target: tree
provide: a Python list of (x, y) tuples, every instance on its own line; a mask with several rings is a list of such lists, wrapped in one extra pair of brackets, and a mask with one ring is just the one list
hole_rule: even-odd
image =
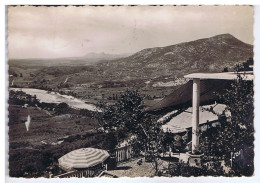
[(151, 115), (147, 114), (145, 114), (142, 123), (142, 124), (137, 125), (139, 126), (137, 136), (139, 143), (143, 143), (142, 150), (145, 150), (145, 155), (146, 161), (150, 161), (152, 164), (154, 171), (155, 176), (158, 176), (160, 173), (159, 166), (163, 163), (159, 161), (160, 155), (166, 151), (165, 145), (165, 141), (166, 137), (161, 127), (162, 123), (155, 120)]
[[(161, 128), (161, 123), (157, 122), (153, 117), (153, 116), (142, 112), (143, 97), (137, 90), (133, 91), (127, 90), (119, 96), (117, 102), (114, 104), (107, 104), (103, 102), (100, 102), (99, 106), (101, 109), (102, 113), (94, 116), (98, 119), (99, 123), (106, 133), (113, 136), (113, 142), (115, 141), (119, 142), (119, 141), (131, 136), (135, 136), (130, 143), (132, 144), (136, 153), (140, 153), (141, 151), (145, 151), (147, 159), (149, 155), (151, 161), (155, 171), (155, 175), (158, 175), (159, 170), (159, 166), (158, 159), (163, 148), (163, 142), (164, 134)], [(109, 148), (110, 152), (117, 144), (111, 142), (112, 146), (110, 144)]]
[[(138, 124), (141, 120), (142, 116), (141, 105), (142, 105), (143, 97), (136, 91), (131, 91), (127, 90), (119, 96), (119, 98), (115, 104), (108, 104), (103, 101), (100, 102), (98, 106), (102, 112), (97, 112), (94, 116), (98, 121), (100, 126), (105, 132), (108, 136), (111, 135), (113, 136), (113, 141), (118, 142), (128, 136), (136, 134), (138, 128)], [(114, 143), (108, 147), (112, 154), (114, 153), (113, 151), (118, 143)], [(125, 133), (125, 135), (121, 134)]]
[(219, 101), (227, 105), (227, 109), (231, 114), (230, 120), (227, 115), (227, 118), (222, 123), (220, 127), (212, 128), (210, 131), (206, 132), (207, 139), (203, 138), (204, 139), (202, 147), (204, 148), (204, 152), (218, 156), (224, 157), (226, 164), (230, 164), (230, 159), (232, 153), (244, 152), (245, 156), (246, 162), (242, 163), (237, 162), (233, 162), (232, 167), (235, 175), (253, 175), (253, 146), (254, 138), (253, 113), (254, 109), (253, 102), (253, 98), (254, 94), (253, 89), (253, 81), (247, 81), (243, 78), (246, 77), (238, 71), (244, 70), (241, 69), (241, 65), (237, 65), (235, 69), (237, 74), (237, 78), (232, 82), (230, 89), (226, 89), (224, 93), (218, 93)]
[(228, 68), (226, 67), (221, 71), (224, 72), (228, 72)]
[(101, 101), (98, 105), (102, 112), (96, 115), (95, 117), (98, 118), (99, 123), (104, 130), (111, 131), (116, 131), (126, 129), (129, 133), (133, 133), (137, 128), (137, 123), (141, 120), (142, 116), (142, 111), (141, 104), (142, 106), (143, 97), (137, 92), (139, 91), (128, 91), (127, 89), (127, 91), (123, 93), (119, 96), (119, 100), (114, 104), (109, 104), (102, 102)]
[(106, 136), (103, 142), (103, 143), (102, 147), (106, 149), (107, 149), (113, 156), (115, 152), (114, 151), (117, 144), (117, 136), (115, 132), (108, 132), (110, 133), (106, 134)]
[(68, 112), (69, 111), (69, 107), (67, 103), (61, 102), (63, 103), (58, 104), (55, 109), (58, 114), (63, 114)]

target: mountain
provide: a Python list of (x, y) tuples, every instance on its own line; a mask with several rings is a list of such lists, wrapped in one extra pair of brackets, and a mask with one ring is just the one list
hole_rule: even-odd
[(106, 75), (109, 75), (111, 79), (129, 80), (136, 79), (154, 79), (164, 77), (171, 79), (176, 77), (180, 78), (187, 74), (195, 72), (221, 72), (225, 67), (232, 69), (236, 63), (246, 61), (249, 57), (253, 57), (253, 46), (245, 43), (241, 41), (229, 34), (223, 34), (212, 37), (178, 44), (164, 47), (149, 48), (140, 51), (128, 57), (113, 61), (100, 63), (98, 66), (104, 70)]
[(85, 55), (82, 57), (80, 58), (83, 59), (97, 61), (112, 60), (125, 57), (129, 56), (131, 54), (111, 54), (102, 52), (100, 53), (90, 52), (92, 53), (89, 53)]
[[(72, 58), (35, 61), (31, 60), (26, 60), (22, 62), (9, 62), (10, 67), (9, 72), (12, 76), (15, 73), (23, 73), (23, 77), (14, 79), (17, 86), (38, 87), (42, 86), (42, 79), (48, 80), (48, 82), (44, 83), (45, 87), (54, 88), (62, 84), (66, 80), (66, 84), (70, 86), (74, 86), (78, 84), (94, 88), (106, 88), (106, 92), (109, 93), (109, 88), (114, 92), (127, 87), (133, 87), (148, 91), (151, 97), (160, 98), (170, 93), (174, 87), (177, 87), (188, 82), (183, 77), (184, 75), (196, 72), (220, 72), (227, 67), (229, 71), (234, 68), (235, 64), (245, 62), (248, 58), (253, 57), (253, 46), (245, 43), (241, 41), (229, 34), (223, 34), (212, 37), (163, 47), (148, 48), (126, 57), (109, 60), (116, 57), (109, 54), (101, 53), (91, 53), (79, 58)], [(27, 86), (23, 82), (32, 83)], [(18, 66), (18, 63), (26, 63), (23, 65)], [(49, 67), (40, 67), (41, 64)]]

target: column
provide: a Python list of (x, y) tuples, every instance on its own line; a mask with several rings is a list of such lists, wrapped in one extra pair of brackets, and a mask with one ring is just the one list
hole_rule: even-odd
[(193, 111), (192, 112), (192, 154), (194, 154), (196, 149), (199, 145), (199, 133), (198, 135), (199, 129), (199, 114), (200, 96), (200, 79), (196, 78), (194, 78), (193, 81), (193, 96), (192, 107)]
[(116, 151), (116, 159), (118, 163), (118, 158), (119, 160), (118, 155), (118, 148)]

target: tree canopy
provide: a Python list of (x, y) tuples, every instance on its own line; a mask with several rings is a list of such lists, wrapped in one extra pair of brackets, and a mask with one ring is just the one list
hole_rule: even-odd
[[(237, 78), (231, 83), (231, 88), (220, 94), (218, 92), (219, 101), (227, 105), (227, 110), (232, 116), (226, 116), (225, 120), (222, 121), (221, 126), (214, 128), (210, 129), (202, 134), (203, 137), (201, 146), (203, 150), (203, 152), (207, 155), (219, 156), (224, 157), (226, 164), (232, 166), (232, 169), (236, 175), (253, 175), (253, 163), (254, 155), (253, 151), (254, 145), (254, 126), (253, 122), (254, 112), (253, 99), (254, 95), (253, 86), (253, 81), (248, 81), (244, 79), (245, 75), (238, 71), (241, 71), (241, 65), (237, 65), (236, 68)], [(236, 161), (236, 158), (231, 155), (237, 153), (243, 156), (243, 161)], [(231, 163), (231, 158), (232, 160), (232, 165)]]

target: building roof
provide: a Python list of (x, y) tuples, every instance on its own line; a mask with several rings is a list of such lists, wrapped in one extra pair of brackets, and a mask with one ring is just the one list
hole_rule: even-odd
[[(178, 109), (184, 105), (189, 107), (192, 106), (192, 85), (193, 87), (192, 81), (190, 81), (185, 84), (180, 86), (176, 89), (170, 94), (160, 101), (157, 102), (157, 103), (150, 107), (145, 109), (148, 112), (152, 112), (163, 113), (173, 111), (174, 109)], [(229, 88), (230, 86), (231, 88), (231, 80), (219, 80), (215, 79), (211, 80), (207, 79), (205, 80), (201, 80), (200, 85), (200, 102), (202, 105), (205, 104), (209, 104), (215, 102), (217, 99), (215, 92), (218, 93), (224, 92), (224, 90)]]
[[(189, 74), (184, 76), (184, 78), (195, 79), (193, 78), (204, 79), (210, 79), (227, 80), (233, 80), (237, 78), (237, 74), (233, 72), (224, 72), (220, 73), (195, 73)], [(248, 80), (254, 80), (254, 78), (253, 71), (248, 71), (244, 72), (241, 72), (242, 76), (244, 73), (244, 75), (243, 79)]]
[[(168, 131), (172, 133), (178, 133), (185, 132), (188, 127), (189, 129), (192, 125), (192, 107), (189, 108), (178, 115), (172, 118), (169, 122), (162, 126), (162, 128), (165, 132)], [(208, 121), (210, 122), (218, 120), (218, 114), (222, 114), (226, 107), (226, 105), (222, 104), (214, 104), (212, 105), (207, 105), (200, 107), (199, 112), (199, 124), (203, 124), (207, 122)], [(209, 109), (212, 107), (213, 109), (217, 114), (212, 114), (214, 113), (202, 109)]]
[[(231, 82), (237, 78), (237, 74), (233, 72), (224, 72), (220, 73), (194, 73), (183, 76), (186, 78), (191, 79), (197, 78), (201, 80), (200, 85), (200, 104), (209, 104), (218, 99), (215, 93), (220, 93), (224, 92), (231, 87)], [(185, 84), (181, 85), (177, 88), (170, 94), (152, 106), (145, 109), (146, 112), (164, 112), (164, 111), (168, 112), (178, 108), (184, 105), (191, 106), (192, 100), (192, 90), (193, 84), (192, 79)], [(240, 72), (244, 80), (250, 81), (254, 80), (253, 71), (244, 71)]]

